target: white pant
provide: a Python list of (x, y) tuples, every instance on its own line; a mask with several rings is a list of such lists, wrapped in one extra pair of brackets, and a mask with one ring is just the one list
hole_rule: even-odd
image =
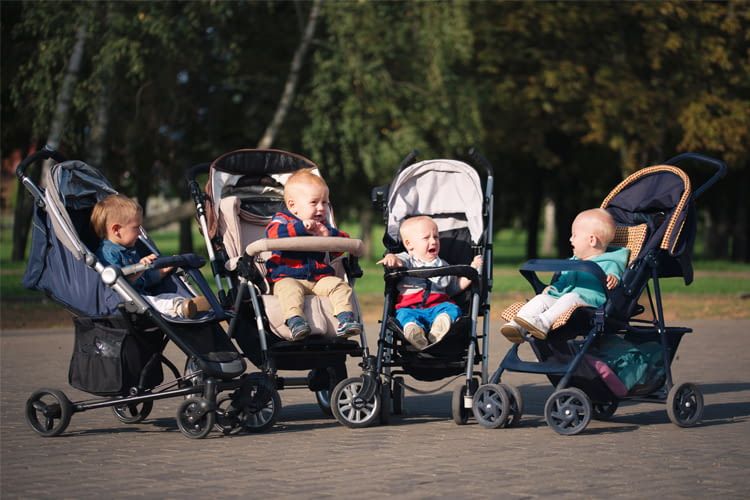
[(522, 306), (517, 315), (525, 319), (538, 319), (545, 330), (547, 332), (557, 319), (570, 308), (577, 305), (589, 305), (576, 293), (573, 292), (564, 294), (558, 298), (552, 296), (544, 293), (537, 295)]
[(180, 313), (180, 306), (185, 299), (183, 296), (172, 293), (163, 293), (155, 296), (144, 295), (144, 298), (158, 311), (163, 314), (174, 317), (182, 317)]

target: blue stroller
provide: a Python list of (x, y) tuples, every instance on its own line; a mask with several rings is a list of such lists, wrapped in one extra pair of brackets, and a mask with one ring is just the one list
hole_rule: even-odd
[[(609, 420), (622, 400), (665, 403), (669, 419), (678, 426), (689, 427), (700, 422), (704, 406), (701, 390), (693, 383), (674, 384), (670, 367), (683, 335), (693, 330), (684, 327), (666, 326), (660, 284), (662, 278), (682, 277), (687, 286), (693, 281), (692, 252), (696, 231), (695, 200), (726, 174), (726, 166), (723, 162), (701, 155), (686, 153), (669, 160), (664, 164), (641, 169), (625, 179), (606, 197), (601, 206), (613, 216), (617, 231), (612, 246), (627, 247), (630, 251), (629, 263), (618, 285), (612, 290), (606, 290), (606, 277), (600, 266), (585, 260), (529, 260), (519, 269), (538, 295), (546, 286), (535, 273), (574, 270), (593, 274), (602, 284), (608, 301), (599, 308), (576, 306), (565, 313), (553, 324), (548, 339), (540, 340), (524, 335), (539, 362), (520, 360), (518, 353), (519, 343), (510, 349), (487, 384), (479, 387), (473, 401), (473, 411), (478, 423), (487, 428), (509, 427), (518, 424), (523, 410), (522, 394), (513, 386), (499, 382), (504, 371), (544, 374), (555, 387), (544, 407), (545, 420), (554, 431), (563, 435), (574, 435), (584, 430), (592, 419)], [(693, 192), (690, 177), (681, 169), (692, 165), (715, 168), (715, 172)], [(523, 303), (517, 303), (508, 307), (500, 316), (507, 321), (512, 320)], [(651, 319), (642, 316), (647, 308), (639, 302), (643, 301), (650, 307)]]
[[(75, 341), (68, 379), (73, 387), (100, 397), (92, 400), (71, 402), (61, 390), (39, 388), (26, 402), (26, 420), (35, 432), (43, 436), (56, 436), (65, 431), (74, 413), (110, 406), (119, 421), (130, 424), (141, 422), (150, 414), (155, 400), (175, 397), (184, 398), (177, 411), (177, 424), (183, 434), (191, 438), (203, 438), (216, 426), (227, 432), (266, 430), (273, 425), (280, 409), (280, 401), (274, 387), (260, 374), (245, 374), (246, 364), (220, 326), (227, 316), (198, 270), (205, 263), (204, 259), (192, 254), (161, 258), (154, 244), (142, 230), (137, 244), (144, 252), (159, 256), (148, 268), (175, 267), (177, 271), (161, 282), (155, 293), (172, 292), (187, 298), (195, 296), (193, 285), (208, 299), (211, 310), (193, 319), (180, 319), (162, 315), (131, 286), (126, 276), (145, 270), (146, 266), (138, 264), (121, 268), (103, 265), (93, 254), (100, 242), (89, 224), (91, 212), (97, 201), (116, 192), (99, 171), (80, 161), (67, 161), (57, 152), (46, 148), (24, 159), (15, 173), (35, 200), (31, 251), (24, 279), (25, 287), (42, 291), (73, 314)], [(57, 162), (49, 171), (44, 190), (23, 173), (30, 164), (50, 158)], [(182, 377), (176, 366), (162, 354), (169, 340), (185, 353), (191, 370)], [(173, 381), (164, 383), (163, 365), (175, 376)], [(232, 391), (230, 395), (218, 397), (222, 391)]]

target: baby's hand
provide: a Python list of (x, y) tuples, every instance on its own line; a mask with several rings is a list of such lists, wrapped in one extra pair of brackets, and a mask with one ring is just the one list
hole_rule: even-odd
[(302, 221), (306, 231), (312, 235), (317, 236), (329, 236), (330, 232), (326, 226), (320, 222), (310, 219)]
[(382, 259), (376, 262), (376, 264), (382, 264), (386, 267), (403, 267), (403, 262), (395, 255), (390, 253), (385, 255)]
[(611, 290), (612, 289), (616, 287), (619, 282), (619, 280), (615, 275), (609, 274), (611, 275), (607, 275), (607, 279), (606, 283), (607, 289)]
[(149, 265), (157, 258), (155, 254), (152, 253), (140, 259), (139, 263), (143, 265)]
[(483, 259), (481, 255), (476, 255), (478, 256), (475, 256), (470, 265), (475, 269), (477, 270), (481, 269), (481, 268), (483, 264)]

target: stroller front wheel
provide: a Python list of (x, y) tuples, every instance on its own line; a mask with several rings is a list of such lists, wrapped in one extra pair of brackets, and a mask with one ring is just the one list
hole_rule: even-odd
[(204, 398), (200, 398), (196, 397), (183, 400), (178, 408), (176, 421), (180, 430), (185, 436), (194, 439), (201, 439), (207, 436), (215, 425), (216, 413), (211, 409), (209, 401)]
[(510, 416), (510, 397), (505, 387), (498, 384), (487, 384), (479, 387), (474, 395), (472, 408), (474, 416), (477, 421), (482, 427), (489, 428), (494, 428), (505, 427), (509, 420)]
[(62, 391), (54, 389), (39, 389), (30, 396), (26, 403), (26, 419), (32, 429), (42, 436), (47, 437), (57, 436), (63, 432), (69, 424), (73, 411), (72, 404)]
[(142, 421), (148, 417), (153, 408), (153, 401), (143, 401), (139, 403), (126, 403), (114, 406), (112, 408), (113, 413), (118, 420), (126, 424), (134, 424)]
[(585, 429), (591, 420), (592, 414), (592, 408), (591, 403), (587, 395), (579, 389), (570, 386), (569, 388), (558, 390), (553, 393), (546, 402), (544, 411), (545, 415), (545, 419), (550, 427), (559, 434), (564, 435), (574, 435), (579, 433)]
[(369, 426), (380, 416), (381, 396), (379, 390), (375, 390), (369, 398), (362, 397), (361, 393), (364, 383), (362, 377), (350, 377), (340, 382), (335, 388), (331, 396), (331, 408), (336, 419), (342, 424), (350, 428), (361, 428)]
[(695, 384), (689, 383), (683, 383), (672, 387), (667, 396), (667, 411), (670, 421), (676, 425), (682, 427), (690, 427), (695, 425), (700, 422), (704, 408), (703, 394)]

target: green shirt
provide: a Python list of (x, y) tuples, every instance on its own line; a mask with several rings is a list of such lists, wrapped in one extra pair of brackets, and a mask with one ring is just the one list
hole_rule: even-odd
[[(551, 296), (558, 298), (567, 293), (576, 293), (588, 304), (595, 307), (599, 307), (606, 302), (606, 296), (604, 288), (597, 278), (592, 273), (577, 271), (563, 271), (551, 284), (546, 293)], [(630, 251), (626, 248), (609, 247), (606, 252), (592, 257), (586, 260), (594, 262), (600, 266), (606, 275), (614, 275), (620, 280), (627, 264)], [(576, 256), (569, 260), (579, 260)]]

